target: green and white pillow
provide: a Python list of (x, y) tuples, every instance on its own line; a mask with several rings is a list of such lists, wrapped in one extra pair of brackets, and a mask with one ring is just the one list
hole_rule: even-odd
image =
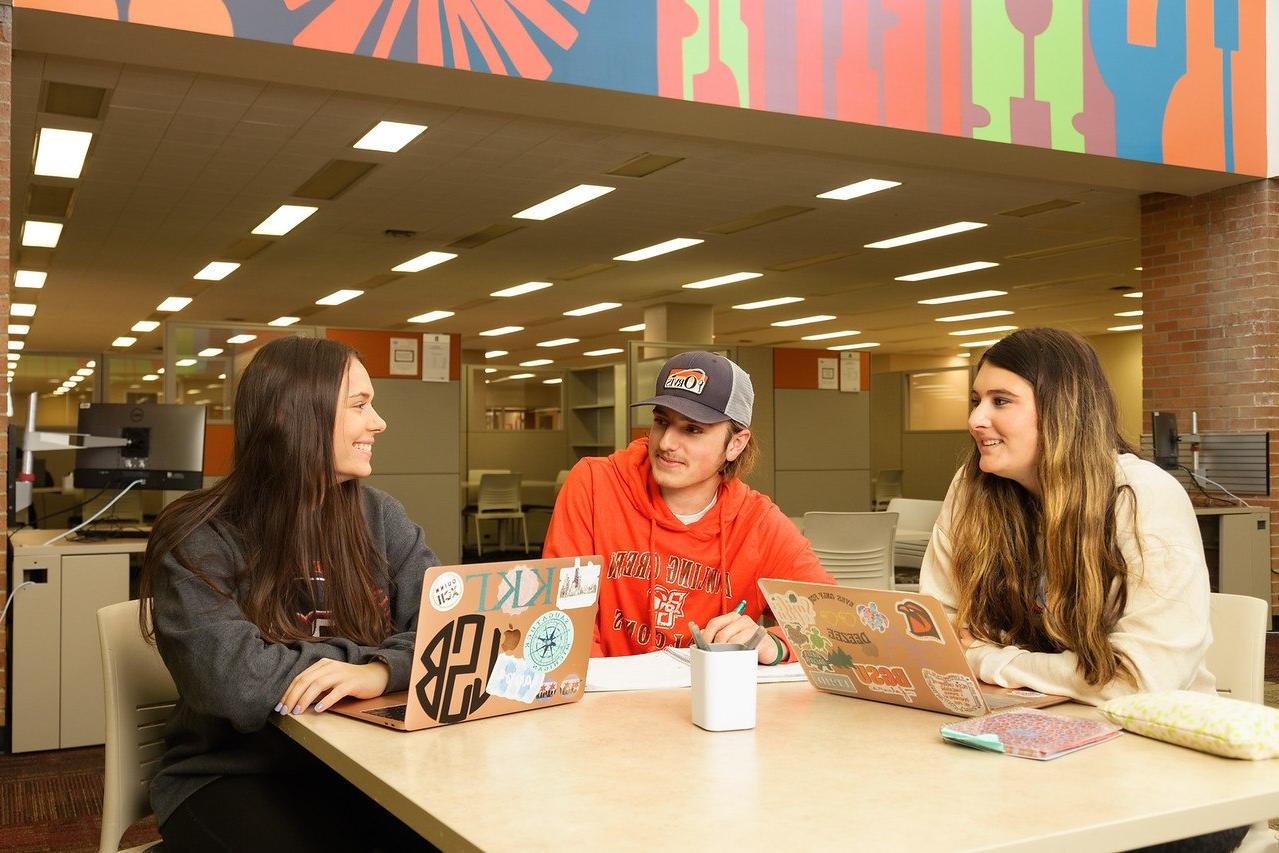
[(1188, 690), (1129, 695), (1104, 702), (1099, 709), (1106, 718), (1132, 732), (1201, 751), (1228, 757), (1247, 759), (1267, 759), (1279, 756), (1279, 710), (1254, 703)]

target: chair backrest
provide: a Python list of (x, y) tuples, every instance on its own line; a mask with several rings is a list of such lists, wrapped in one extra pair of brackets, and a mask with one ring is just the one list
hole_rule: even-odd
[(886, 511), (898, 514), (898, 529), (902, 530), (923, 531), (931, 532), (941, 511), (943, 502), (934, 500), (913, 499), (897, 497), (889, 501)]
[(902, 493), (902, 479), (903, 471), (899, 469), (883, 469), (876, 474), (874, 482), (874, 509), (883, 509), (891, 498), (900, 497)]
[(521, 473), (488, 473), (481, 476), (477, 504), (478, 513), (496, 511), (521, 511)]
[(511, 469), (468, 469), (467, 483), (478, 484), (485, 474), (509, 474)]
[(149, 782), (159, 767), (164, 748), (163, 730), (178, 698), (177, 689), (155, 646), (144, 640), (139, 628), (139, 602), (135, 600), (102, 607), (97, 613), (105, 694), (105, 767), (103, 813), (99, 850), (104, 853), (117, 851), (121, 837), (131, 824), (151, 813), (148, 797)]
[(822, 565), (838, 582), (873, 588), (891, 588), (893, 577), (893, 544), (897, 521), (897, 514), (884, 512), (861, 512), (847, 513), (825, 512), (809, 512), (803, 516), (803, 531)]
[(1210, 597), (1210, 625), (1214, 641), (1207, 652), (1205, 664), (1216, 678), (1218, 694), (1238, 699), (1260, 703), (1264, 701), (1264, 679), (1266, 631), (1270, 616), (1269, 602), (1249, 596), (1213, 593)]

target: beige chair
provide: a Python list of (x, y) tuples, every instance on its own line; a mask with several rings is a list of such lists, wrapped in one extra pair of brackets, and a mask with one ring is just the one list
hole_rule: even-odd
[(898, 520), (895, 538), (895, 565), (902, 568), (919, 569), (933, 529), (942, 507), (943, 501), (914, 499), (897, 497), (890, 500), (887, 506), (888, 512), (897, 514)]
[(902, 479), (903, 471), (899, 469), (882, 469), (875, 475), (873, 486), (873, 509), (879, 511), (886, 510), (891, 499), (901, 497), (902, 493)]
[(525, 554), (529, 552), (526, 517), (522, 507), (520, 491), (521, 474), (503, 474), (489, 473), (481, 478), (476, 508), (474, 512), (477, 553), (482, 555), (482, 537), (480, 525), (482, 520), (497, 520), (499, 524), (499, 549), (505, 549), (505, 520), (519, 520), (522, 532)]
[[(139, 602), (135, 600), (102, 607), (97, 613), (105, 693), (105, 762), (103, 811), (99, 853), (115, 853), (125, 831), (134, 823), (151, 813), (148, 795), (149, 783), (158, 768), (164, 749), (163, 730), (177, 700), (177, 689), (156, 648), (142, 637), (139, 627)], [(149, 845), (129, 849), (128, 853), (145, 850)]]
[(803, 517), (803, 531), (823, 567), (840, 585), (882, 589), (893, 589), (893, 543), (897, 520), (897, 514), (885, 512), (808, 512)]
[(510, 469), (468, 469), (464, 496), (467, 512), (473, 511), (477, 503), (479, 484), (485, 474), (507, 474), (511, 473)]

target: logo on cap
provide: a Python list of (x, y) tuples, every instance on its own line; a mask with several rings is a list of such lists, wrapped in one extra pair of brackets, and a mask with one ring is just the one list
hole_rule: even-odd
[(700, 395), (703, 391), (707, 381), (707, 374), (702, 370), (697, 368), (671, 369), (664, 384), (665, 388), (682, 390)]

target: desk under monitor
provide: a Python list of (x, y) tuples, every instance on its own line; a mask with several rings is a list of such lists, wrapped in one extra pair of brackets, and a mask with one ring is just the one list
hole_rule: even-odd
[[(580, 703), (411, 733), (397, 732), (328, 713), (276, 718), (281, 729), (441, 849), (499, 851), (581, 849), (648, 850), (667, 845), (690, 850), (744, 849), (1009, 850), (1065, 851), (1125, 849), (1250, 823), (1279, 814), (1279, 761), (1251, 762), (1219, 758), (1132, 735), (1045, 763), (944, 744), (937, 731), (951, 717), (817, 692), (808, 683), (765, 685), (758, 690), (758, 726), (751, 731), (707, 733), (691, 725), (688, 690), (588, 694)], [(1096, 710), (1073, 704), (1053, 709), (1093, 717)]]
[(28, 580), (35, 582), (15, 593), (10, 634), (8, 728), (12, 753), (103, 744), (105, 728), (104, 699), (96, 613), (100, 607), (130, 599), (130, 556), (146, 550), (146, 533), (140, 530), (135, 538), (47, 542), (63, 530), (22, 530), (15, 533), (10, 543), (10, 589)]

